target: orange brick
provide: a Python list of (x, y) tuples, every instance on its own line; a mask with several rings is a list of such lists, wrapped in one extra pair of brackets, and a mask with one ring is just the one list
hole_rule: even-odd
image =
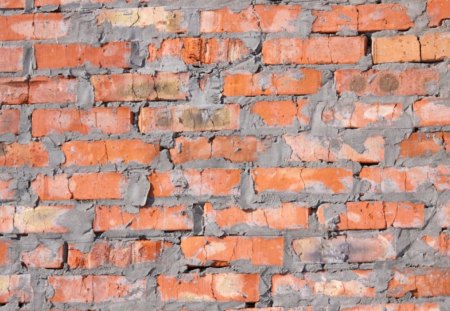
[(238, 39), (194, 38), (178, 38), (174, 39), (167, 39), (162, 42), (159, 48), (155, 45), (149, 45), (148, 49), (149, 53), (148, 62), (162, 61), (168, 57), (178, 58), (187, 64), (211, 64), (225, 62), (232, 63), (242, 59), (249, 55), (249, 51), (242, 40)]
[(74, 109), (58, 109), (34, 110), (32, 116), (32, 133), (34, 137), (39, 137), (48, 135), (52, 133), (61, 134), (72, 132), (87, 135), (97, 130), (104, 134), (121, 134), (129, 132), (131, 128), (131, 120), (132, 116), (130, 108), (126, 107), (109, 108), (103, 107), (96, 107), (87, 111)]
[(68, 44), (64, 45), (60, 44), (37, 44), (34, 46), (37, 68), (42, 69), (69, 68), (87, 65), (100, 68), (129, 68), (129, 61), (131, 54), (131, 44), (124, 42), (112, 42), (98, 47), (89, 45), (77, 44)]
[(273, 208), (260, 208), (250, 211), (244, 210), (237, 206), (231, 206), (224, 209), (219, 209), (215, 210), (211, 203), (206, 203), (204, 209), (206, 224), (213, 224), (224, 230), (233, 228), (239, 226), (247, 226), (250, 228), (268, 228), (278, 230), (287, 230), (304, 229), (308, 228), (308, 222), (309, 208), (300, 204), (288, 203), (282, 203), (279, 207)]
[(305, 39), (290, 38), (272, 39), (268, 40), (263, 43), (263, 62), (266, 64), (354, 64), (358, 62), (365, 56), (367, 47), (367, 41), (365, 37), (317, 37), (313, 38)]
[(251, 96), (274, 95), (299, 95), (312, 94), (317, 93), (322, 84), (321, 72), (313, 69), (304, 69), (296, 70), (293, 69), (282, 72), (274, 72), (264, 71), (254, 74), (249, 73), (231, 74), (226, 75), (224, 79), (224, 96)]
[(421, 62), (421, 45), (417, 37), (413, 35), (405, 35), (403, 36), (381, 37), (377, 37), (372, 39), (372, 55), (374, 64), (384, 63), (399, 62)]
[(158, 289), (162, 301), (214, 301), (223, 302), (230, 301), (255, 302), (259, 300), (259, 275), (255, 274), (222, 273), (220, 274), (207, 274), (203, 276), (196, 274), (187, 274), (176, 277), (161, 275), (157, 278)]
[(36, 167), (43, 167), (48, 166), (49, 162), (49, 158), (48, 153), (45, 147), (42, 143), (38, 142), (31, 142), (27, 144), (12, 143), (10, 144), (2, 144), (2, 153), (0, 156), (0, 166), (9, 167), (19, 167), (23, 166)]
[(23, 70), (23, 55), (24, 51), (22, 47), (0, 47), (0, 72), (18, 72)]
[(256, 4), (236, 13), (227, 8), (211, 11), (202, 11), (200, 14), (200, 31), (206, 33), (211, 33), (226, 32), (230, 33), (243, 32), (280, 32), (284, 31), (289, 32), (295, 32), (297, 28), (294, 23), (299, 17), (301, 12), (301, 7), (297, 5), (260, 5)]
[[(193, 169), (186, 169), (182, 171), (156, 172), (150, 176), (151, 190), (151, 195), (155, 197), (166, 197), (180, 195), (180, 194), (196, 196), (201, 196), (205, 195), (212, 196), (224, 196), (237, 194), (237, 188), (239, 184), (241, 171), (238, 169), (228, 169), (210, 168), (201, 170)], [(180, 186), (177, 182), (185, 182), (186, 188)]]
[(350, 69), (344, 69), (335, 71), (335, 76), (336, 88), (339, 94), (348, 93), (354, 93), (360, 96), (366, 96), (371, 95), (380, 96), (395, 95), (399, 96), (418, 95), (427, 95), (436, 93), (439, 83), (439, 73), (434, 69), (407, 69), (403, 71), (381, 70), (374, 70), (362, 71)]
[[(422, 61), (437, 61), (444, 60), (450, 57), (450, 32), (440, 33), (427, 33), (420, 37), (421, 53)], [(449, 4), (450, 7), (450, 1)], [(449, 15), (450, 18), (450, 12)]]
[(450, 134), (442, 132), (432, 133), (419, 132), (415, 132), (410, 135), (407, 139), (403, 140), (400, 144), (400, 153), (399, 158), (404, 159), (408, 158), (423, 157), (427, 157), (432, 156), (440, 152), (449, 153), (450, 151), (446, 148), (450, 141)]
[(117, 140), (95, 141), (91, 142), (83, 141), (73, 141), (65, 143), (62, 145), (61, 149), (64, 153), (66, 161), (65, 166), (74, 165), (80, 166), (91, 165), (104, 165), (110, 163), (131, 163), (150, 164), (159, 154), (159, 146), (157, 145), (146, 143), (140, 140)]
[(251, 107), (251, 111), (262, 119), (265, 125), (273, 127), (278, 126), (292, 126), (297, 117), (297, 105), (292, 101), (260, 101), (255, 103)]
[(222, 238), (208, 237), (199, 237), (186, 237), (181, 239), (181, 249), (185, 257), (193, 264), (220, 266), (228, 265), (232, 262), (238, 260), (248, 260), (254, 265), (272, 265), (279, 266), (283, 265), (284, 251), (284, 242), (283, 238), (272, 238), (254, 237), (250, 238), (230, 236)]
[[(10, 249), (11, 243), (8, 241), (4, 240), (0, 240), (0, 266), (4, 266), (9, 265), (11, 264), (10, 255)], [(3, 230), (0, 231), (4, 232)]]
[(429, 26), (432, 27), (439, 26), (443, 20), (448, 19), (450, 18), (450, 0), (430, 0), (428, 1), (427, 2), (427, 12), (429, 19)]
[(139, 213), (135, 214), (129, 213), (125, 211), (118, 206), (97, 206), (95, 212), (95, 218), (93, 224), (93, 228), (95, 232), (102, 232), (112, 230), (122, 230), (126, 229), (131, 230), (151, 230), (174, 231), (180, 231), (191, 230), (193, 227), (192, 219), (189, 215), (187, 207), (180, 205), (181, 206), (165, 207), (139, 208)]
[(401, 298), (410, 292), (415, 297), (427, 297), (446, 296), (450, 295), (450, 271), (447, 269), (430, 268), (426, 269), (407, 269), (395, 271), (391, 280), (388, 285), (387, 294), (388, 297), (392, 297)]
[(187, 105), (180, 105), (169, 107), (146, 107), (142, 108), (139, 117), (139, 128), (142, 133), (151, 133), (154, 131), (171, 131), (175, 132), (190, 131), (209, 131), (232, 130), (239, 129), (240, 125), (240, 105), (230, 104), (229, 105), (219, 106), (198, 107)]
[(330, 10), (312, 10), (312, 15), (316, 18), (312, 25), (312, 31), (322, 33), (334, 33), (343, 30), (350, 30), (357, 31), (358, 27), (358, 11), (356, 6), (343, 6), (333, 5)]
[(450, 106), (447, 99), (427, 98), (416, 102), (412, 105), (415, 120), (415, 124), (420, 127), (435, 126), (443, 126), (450, 125)]
[(351, 170), (342, 168), (306, 168), (291, 167), (287, 168), (257, 168), (251, 171), (255, 185), (256, 192), (271, 191), (281, 191), (298, 192), (302, 191), (308, 193), (346, 193), (351, 191), (353, 182), (353, 175)]
[(3, 9), (23, 9), (25, 6), (25, 0), (3, 0), (0, 4), (0, 8)]

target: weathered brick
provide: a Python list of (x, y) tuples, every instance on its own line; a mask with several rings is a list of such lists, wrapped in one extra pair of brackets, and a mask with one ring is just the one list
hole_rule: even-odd
[(353, 64), (358, 62), (365, 56), (367, 47), (367, 39), (364, 37), (316, 37), (314, 38), (305, 39), (289, 38), (271, 39), (264, 42), (262, 51), (263, 55), (263, 62), (266, 64)]
[(43, 244), (39, 244), (36, 248), (30, 251), (22, 252), (20, 260), (23, 265), (30, 268), (40, 268), (55, 269), (59, 269), (63, 267), (63, 258), (64, 248), (62, 244), (57, 245), (47, 246)]
[(264, 71), (255, 74), (249, 73), (229, 74), (225, 75), (224, 82), (224, 90), (223, 94), (226, 96), (250, 96), (273, 95), (299, 95), (312, 94), (317, 93), (322, 84), (322, 77), (321, 72), (313, 69), (304, 69), (296, 70), (293, 69), (282, 72), (274, 72)]
[(31, 301), (33, 297), (33, 290), (31, 284), (31, 276), (28, 274), (17, 275), (0, 275), (0, 303), (5, 304), (11, 301), (17, 301), (21, 303), (26, 303)]
[(403, 140), (400, 144), (400, 151), (399, 158), (402, 159), (422, 157), (429, 157), (435, 155), (439, 153), (450, 154), (450, 133), (442, 132), (431, 133), (419, 132), (415, 132), (410, 135), (407, 139)]
[(34, 46), (37, 69), (44, 69), (67, 68), (79, 67), (83, 65), (101, 68), (129, 68), (130, 66), (129, 62), (131, 54), (131, 44), (124, 42), (111, 42), (98, 47), (84, 44), (37, 44)]
[(175, 58), (179, 59), (185, 63), (194, 65), (203, 64), (210, 64), (226, 62), (231, 63), (238, 61), (249, 55), (249, 50), (245, 45), (243, 41), (239, 39), (195, 38), (179, 38), (175, 39), (165, 39), (158, 48), (156, 45), (149, 45), (148, 49), (149, 53), (148, 62), (152, 63), (158, 61), (163, 61), (168, 58)]
[(239, 227), (246, 226), (250, 228), (266, 228), (278, 230), (285, 230), (308, 229), (308, 222), (309, 208), (302, 204), (286, 203), (282, 203), (279, 207), (271, 208), (260, 208), (252, 210), (244, 210), (237, 206), (231, 206), (224, 209), (214, 209), (212, 204), (208, 203), (204, 205), (205, 220), (206, 224), (211, 224), (216, 225), (223, 230), (231, 229), (235, 227)]
[(73, 165), (81, 166), (92, 165), (103, 165), (111, 163), (131, 163), (150, 164), (159, 154), (159, 146), (154, 144), (146, 143), (140, 140), (111, 140), (87, 142), (88, 141), (73, 141), (62, 144), (61, 150), (64, 152), (66, 166)]
[(24, 51), (22, 47), (0, 47), (0, 72), (18, 72), (23, 70), (23, 57)]
[(182, 171), (154, 172), (149, 178), (151, 185), (151, 196), (158, 197), (165, 197), (181, 195), (204, 196), (219, 196), (234, 195), (238, 193), (237, 188), (239, 184), (241, 171), (238, 169), (230, 169), (211, 168), (202, 170), (194, 169), (186, 169)]
[(99, 241), (92, 245), (90, 250), (86, 252), (78, 249), (77, 247), (77, 243), (71, 243), (68, 247), (68, 264), (71, 269), (94, 269), (105, 266), (109, 266), (125, 268), (133, 264), (147, 263), (156, 261), (165, 247), (167, 247), (169, 243), (165, 243), (161, 241), (145, 240), (136, 240), (138, 241), (119, 242)]
[(232, 130), (239, 129), (240, 119), (240, 106), (231, 103), (230, 105), (218, 106), (199, 107), (187, 105), (180, 105), (169, 107), (146, 107), (142, 108), (139, 117), (139, 128), (141, 132), (148, 133), (155, 131), (170, 131), (174, 132), (191, 131), (209, 131)]
[(25, 8), (25, 0), (3, 0), (0, 4), (0, 8), (3, 9), (21, 9)]
[(279, 266), (283, 265), (284, 251), (284, 238), (274, 238), (252, 237), (253, 238), (230, 236), (222, 238), (210, 237), (198, 237), (186, 237), (181, 239), (181, 249), (185, 257), (194, 265), (206, 265), (221, 266), (228, 265), (232, 262), (238, 260), (249, 260), (254, 266), (263, 265), (272, 265)]
[(340, 160), (350, 160), (363, 163), (378, 163), (384, 160), (384, 138), (381, 136), (371, 136), (366, 139), (363, 144), (365, 149), (364, 152), (359, 152), (350, 145), (345, 143), (342, 139), (343, 138), (333, 139), (332, 138), (315, 136), (307, 132), (296, 135), (285, 135), (284, 139), (286, 143), (292, 150), (290, 161), (304, 161), (308, 162), (313, 161), (323, 161), (332, 162)]
[(366, 96), (370, 95), (379, 96), (396, 95), (400, 96), (417, 95), (430, 95), (435, 93), (439, 84), (439, 73), (434, 69), (407, 69), (403, 71), (383, 70), (374, 70), (362, 71), (351, 69), (336, 70), (335, 75), (336, 88), (339, 94), (348, 93), (354, 93), (360, 96)]
[(25, 207), (17, 207), (15, 212), (13, 221), (15, 230), (19, 233), (23, 233), (27, 234), (32, 233), (65, 233), (69, 231), (67, 227), (61, 223), (62, 220), (67, 218), (69, 213), (73, 210), (71, 206), (39, 206), (35, 208)]
[[(11, 244), (9, 241), (5, 240), (0, 240), (0, 266), (3, 266), (10, 265), (12, 260), (10, 258), (10, 250)], [(3, 233), (4, 231), (0, 229)]]
[(256, 192), (271, 191), (303, 192), (310, 193), (347, 193), (351, 191), (353, 182), (353, 175), (350, 169), (328, 167), (326, 168), (306, 168), (291, 167), (287, 168), (257, 168), (252, 171), (252, 175), (255, 185)]
[(423, 241), (429, 246), (439, 253), (440, 255), (450, 257), (450, 237), (448, 233), (443, 232), (436, 236), (431, 236), (427, 235), (422, 238)]
[(36, 13), (38, 14), (4, 15), (0, 16), (0, 29), (3, 29), (0, 33), (0, 40), (3, 41), (38, 40), (58, 39), (67, 35), (69, 30), (69, 22), (65, 20), (63, 14), (55, 13)]
[(420, 37), (421, 51), (421, 57), (422, 61), (438, 61), (443, 60), (450, 57), (450, 31), (445, 33), (427, 33)]
[(32, 133), (34, 137), (40, 137), (55, 133), (55, 134), (76, 133), (86, 135), (97, 131), (104, 134), (121, 134), (129, 132), (131, 127), (132, 114), (130, 108), (126, 107), (109, 108), (105, 107), (96, 107), (87, 111), (75, 109), (42, 109), (34, 110), (32, 116)]
[(404, 296), (408, 293), (410, 293), (415, 297), (425, 297), (446, 296), (450, 295), (450, 271), (447, 269), (429, 268), (427, 269), (407, 269), (394, 271), (392, 279), (389, 282), (387, 290), (387, 296), (399, 298)]
[(414, 103), (412, 107), (415, 120), (415, 124), (420, 127), (435, 126), (443, 126), (450, 125), (450, 99), (425, 98)]
[(422, 228), (424, 224), (424, 205), (407, 202), (393, 202), (371, 201), (365, 201), (363, 202), (348, 202), (343, 206), (326, 203), (321, 205), (318, 209), (317, 213), (319, 224), (327, 230), (364, 230), (385, 229), (390, 227), (403, 228)]
[(170, 11), (166, 10), (162, 7), (145, 7), (121, 9), (105, 9), (97, 11), (97, 24), (100, 25), (106, 23), (110, 24), (114, 27), (154, 27), (159, 32), (178, 33), (182, 33), (186, 31), (184, 23), (184, 16), (183, 12), (178, 10)]
[(320, 237), (314, 237), (297, 239), (292, 242), (292, 246), (302, 263), (330, 263), (353, 262), (369, 262), (391, 260), (396, 258), (396, 253), (393, 235), (388, 233), (382, 234), (373, 234), (369, 236), (354, 236), (350, 235), (344, 236), (337, 236), (333, 238), (327, 239)]
[(230, 33), (243, 32), (292, 32), (296, 31), (295, 21), (299, 18), (301, 11), (301, 7), (296, 5), (260, 5), (256, 4), (246, 8), (238, 12), (234, 12), (227, 8), (211, 11), (202, 11), (200, 15), (200, 31), (206, 33), (215, 33), (226, 32)]
[(20, 111), (18, 110), (14, 110), (10, 109), (12, 110), (1, 110), (0, 113), (0, 135), (10, 133), (14, 134), (18, 134), (19, 133), (20, 125)]
[(75, 275), (65, 276), (49, 276), (48, 281), (49, 285), (53, 288), (54, 292), (49, 301), (55, 303), (96, 303), (109, 301), (116, 302), (120, 302), (130, 300), (143, 299), (146, 288), (146, 280), (140, 279), (130, 282), (125, 276), (109, 275), (89, 275), (85, 276)]
[(193, 222), (186, 206), (180, 205), (179, 206), (167, 207), (152, 207), (140, 208), (137, 214), (130, 213), (118, 206), (100, 206), (96, 207), (93, 228), (95, 232), (101, 232), (113, 230), (147, 230), (180, 231), (191, 230), (193, 227)]
[(231, 301), (254, 302), (259, 300), (259, 275), (253, 274), (219, 273), (221, 274), (208, 274), (201, 276), (198, 274), (187, 274), (176, 277), (161, 275), (157, 277), (158, 289), (162, 301), (215, 301), (222, 302)]

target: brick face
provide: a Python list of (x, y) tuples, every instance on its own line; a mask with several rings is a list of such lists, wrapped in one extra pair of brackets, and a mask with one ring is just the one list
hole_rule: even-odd
[(344, 311), (417, 311), (446, 310), (449, 296), (450, 157), (450, 0), (344, 0), (322, 1), (292, 0), (275, 1), (73, 0), (0, 0), (0, 305), (2, 310), (107, 310)]

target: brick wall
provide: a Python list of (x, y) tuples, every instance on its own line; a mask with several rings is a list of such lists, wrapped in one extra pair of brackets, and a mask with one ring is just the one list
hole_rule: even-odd
[(450, 0), (332, 0), (254, 0), (0, 0), (0, 264), (0, 304), (7, 310), (365, 310), (426, 311), (448, 309), (450, 290), (450, 156)]

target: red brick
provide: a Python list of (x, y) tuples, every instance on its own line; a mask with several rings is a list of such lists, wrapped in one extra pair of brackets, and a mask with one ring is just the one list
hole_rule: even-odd
[(146, 280), (142, 279), (131, 282), (125, 276), (107, 275), (93, 275), (81, 276), (75, 275), (73, 276), (49, 276), (48, 280), (49, 284), (54, 290), (53, 296), (50, 297), (50, 301), (54, 303), (96, 303), (109, 301), (114, 302), (118, 302), (132, 300), (143, 299), (146, 288)]
[(127, 181), (125, 177), (121, 174), (116, 172), (103, 172), (99, 173), (77, 173), (68, 178), (66, 174), (50, 176), (39, 175), (32, 183), (32, 188), (38, 195), (41, 200), (61, 200), (76, 199), (81, 200), (104, 199), (118, 199), (122, 198), (122, 190), (125, 186)]
[(84, 44), (68, 44), (64, 45), (60, 44), (37, 44), (34, 46), (37, 69), (46, 69), (63, 68), (80, 67), (84, 65), (101, 68), (129, 68), (130, 66), (129, 62), (131, 54), (131, 47), (130, 43), (124, 42), (111, 42), (98, 47)]
[(12, 110), (1, 110), (0, 113), (0, 135), (5, 134), (11, 133), (12, 134), (17, 134), (19, 133), (20, 125), (20, 111), (18, 110), (14, 110), (10, 109)]
[(0, 284), (3, 286), (0, 286), (0, 303), (5, 304), (11, 301), (17, 301), (21, 303), (26, 303), (31, 301), (33, 297), (33, 290), (31, 284), (31, 279), (29, 274), (25, 274), (21, 275), (0, 275)]
[(415, 124), (420, 127), (435, 126), (445, 126), (450, 125), (450, 108), (449, 99), (426, 98), (416, 102), (412, 105), (415, 120)]
[(376, 193), (392, 193), (413, 192), (417, 191), (419, 187), (431, 184), (439, 191), (443, 191), (449, 189), (448, 178), (448, 174), (449, 170), (448, 166), (443, 165), (435, 167), (422, 166), (407, 168), (388, 167), (384, 168), (376, 167), (364, 167), (361, 171), (360, 176), (361, 180), (369, 184), (369, 191)]
[(399, 298), (404, 297), (407, 293), (411, 293), (415, 297), (429, 297), (446, 296), (450, 295), (450, 271), (447, 269), (430, 268), (428, 269), (407, 269), (395, 271), (391, 280), (388, 285), (387, 294), (388, 297), (392, 297)]
[(214, 209), (212, 204), (208, 203), (204, 205), (205, 220), (206, 224), (213, 224), (224, 230), (236, 227), (248, 226), (250, 228), (268, 228), (278, 230), (285, 230), (308, 229), (308, 222), (309, 208), (300, 204), (290, 203), (282, 203), (279, 207), (271, 208), (260, 208), (252, 210), (244, 210), (237, 206), (232, 206), (222, 209)]
[(412, 27), (413, 23), (411, 19), (407, 14), (407, 9), (400, 4), (370, 4), (355, 6), (341, 6), (335, 5), (331, 6), (331, 10), (313, 10), (312, 13), (316, 18), (312, 26), (312, 32), (331, 33), (346, 30), (350, 30), (362, 32), (368, 32), (382, 30), (406, 30)]
[[(4, 240), (0, 240), (0, 266), (4, 266), (9, 265), (11, 264), (10, 253), (10, 249), (11, 243), (8, 241)], [(2, 229), (1, 232), (4, 232)]]
[(177, 58), (187, 64), (210, 64), (226, 62), (231, 63), (238, 61), (249, 55), (249, 50), (245, 45), (243, 41), (239, 39), (196, 38), (178, 38), (174, 39), (165, 39), (158, 48), (156, 45), (149, 45), (148, 49), (149, 53), (148, 62), (152, 63), (158, 61), (160, 62), (169, 57)]
[(185, 73), (172, 73), (160, 72), (155, 75), (134, 74), (130, 73), (121, 74), (99, 75), (92, 76), (91, 81), (94, 87), (95, 99), (97, 101), (105, 102), (126, 101), (164, 100), (177, 100), (186, 99), (187, 94), (184, 90), (189, 78), (189, 74)]
[(415, 95), (426, 95), (433, 94), (437, 90), (439, 83), (439, 73), (434, 69), (407, 69), (403, 71), (383, 70), (374, 70), (362, 71), (351, 69), (345, 69), (341, 70), (337, 70), (335, 74), (336, 90), (341, 94), (351, 92), (361, 96), (373, 95), (377, 96), (396, 95), (400, 96)]
[(357, 63), (365, 56), (367, 47), (367, 39), (364, 37), (316, 37), (307, 39), (285, 38), (269, 39), (263, 43), (262, 54), (263, 52), (263, 62), (266, 64), (353, 64)]
[(151, 230), (174, 231), (180, 231), (191, 230), (193, 226), (192, 218), (189, 214), (186, 206), (178, 205), (180, 206), (166, 207), (152, 207), (140, 208), (138, 214), (134, 214), (124, 211), (120, 206), (100, 206), (96, 207), (93, 228), (95, 232), (102, 232), (112, 230), (122, 230), (126, 229), (131, 230)]
[(430, 236), (428, 235), (423, 237), (422, 239), (425, 243), (436, 251), (442, 256), (445, 256), (450, 257), (450, 238), (449, 234), (443, 232), (436, 236)]
[(0, 8), (3, 9), (21, 9), (25, 8), (25, 0), (3, 0), (0, 4)]
[(450, 18), (450, 0), (428, 0), (427, 3), (427, 12), (429, 19), (429, 26), (432, 27), (439, 26), (443, 20), (448, 19)]
[(403, 140), (400, 144), (400, 151), (399, 158), (402, 159), (422, 157), (429, 157), (437, 154), (441, 152), (444, 153), (450, 154), (450, 149), (448, 149), (450, 142), (450, 134), (443, 132), (430, 133), (422, 132), (415, 132), (410, 135), (407, 139)]
[(209, 131), (232, 130), (239, 129), (240, 125), (240, 105), (230, 104), (229, 105), (219, 106), (198, 107), (189, 105), (182, 105), (163, 107), (146, 107), (142, 108), (139, 117), (139, 128), (141, 132), (147, 133), (151, 133), (155, 131), (171, 131), (175, 132), (192, 131)]
[(0, 200), (3, 201), (10, 201), (14, 199), (16, 193), (14, 188), (13, 190), (14, 180), (10, 178), (6, 178), (2, 175), (0, 173)]
[(305, 299), (309, 299), (313, 296), (344, 297), (366, 297), (370, 298), (375, 296), (375, 285), (370, 285), (369, 278), (374, 276), (372, 271), (350, 270), (350, 278), (344, 275), (340, 272), (331, 274), (323, 273), (306, 273), (301, 276), (297, 276), (290, 274), (282, 275), (278, 274), (272, 275), (272, 296), (283, 295), (294, 295), (299, 296)]
[(186, 274), (175, 277), (160, 275), (157, 279), (159, 293), (162, 301), (215, 301), (222, 302), (231, 301), (254, 302), (259, 301), (259, 275), (255, 274), (246, 274), (223, 273), (219, 274), (208, 274), (201, 276), (198, 274)]
[(72, 206), (39, 206), (35, 208), (17, 207), (14, 216), (14, 227), (17, 232), (26, 234), (33, 233), (66, 233), (70, 230), (59, 222), (63, 219), (65, 219), (72, 210)]
[(19, 167), (23, 166), (38, 167), (46, 167), (49, 163), (49, 158), (48, 153), (45, 147), (42, 143), (38, 142), (31, 142), (27, 144), (12, 143), (8, 144), (5, 143), (1, 145), (2, 151), (0, 157), (0, 167)]
[(43, 244), (40, 244), (33, 250), (21, 253), (21, 261), (26, 267), (31, 268), (38, 268), (59, 269), (63, 267), (63, 255), (64, 249), (62, 244), (58, 248), (51, 246), (53, 247), (48, 247)]
[(76, 243), (68, 245), (68, 259), (67, 261), (70, 269), (94, 269), (106, 266), (111, 266), (125, 268), (130, 265), (135, 264), (153, 262), (157, 260), (166, 244), (171, 244), (160, 241), (144, 240), (137, 240), (139, 241), (120, 242), (99, 241), (92, 245), (90, 250), (86, 252), (79, 250)]
[(390, 260), (396, 258), (396, 253), (393, 234), (384, 233), (382, 234), (374, 234), (370, 236), (337, 236), (333, 238), (327, 239), (320, 237), (312, 237), (293, 240), (292, 246), (295, 252), (303, 263), (330, 263), (353, 262), (370, 262)]
[(2, 31), (0, 34), (0, 40), (3, 41), (37, 40), (46, 40), (62, 38), (68, 34), (69, 28), (69, 23), (65, 20), (63, 14), (53, 13), (39, 13), (37, 14), (7, 15), (0, 16), (0, 28)]
[(40, 137), (48, 135), (52, 133), (61, 134), (72, 132), (86, 135), (97, 131), (104, 134), (123, 134), (129, 132), (131, 128), (131, 122), (132, 114), (130, 108), (126, 107), (109, 108), (103, 107), (96, 107), (87, 111), (75, 109), (58, 109), (34, 110), (32, 116), (32, 133), (34, 137)]
[(23, 70), (23, 55), (24, 51), (22, 47), (0, 47), (0, 72), (18, 72)]
[(379, 37), (372, 39), (372, 55), (374, 64), (384, 63), (399, 62), (421, 62), (421, 45), (417, 37), (413, 35), (405, 35), (403, 36)]
[(271, 191), (282, 191), (316, 193), (347, 193), (352, 190), (353, 176), (351, 170), (342, 168), (306, 168), (291, 167), (287, 168), (257, 168), (252, 171), (252, 174), (255, 185), (256, 192)]
[[(202, 170), (192, 169), (186, 169), (182, 171), (156, 172), (150, 176), (151, 190), (151, 195), (155, 197), (165, 197), (181, 195), (204, 196), (204, 195), (213, 196), (219, 196), (234, 195), (238, 193), (237, 188), (239, 184), (241, 171), (238, 169), (230, 169), (211, 168)], [(180, 182), (186, 185), (186, 187), (180, 186)]]
[(250, 261), (252, 265), (270, 265), (279, 266), (283, 265), (284, 249), (284, 238), (272, 238), (254, 237), (250, 238), (244, 237), (230, 236), (222, 238), (197, 236), (195, 237), (186, 237), (181, 239), (181, 249), (185, 257), (194, 265), (199, 265), (226, 266), (237, 260), (246, 260)]
[(368, 31), (387, 30), (406, 30), (412, 27), (414, 24), (407, 13), (407, 8), (400, 4), (392, 3), (387, 3), (385, 4), (370, 4), (357, 6), (358, 12), (358, 30), (364, 32)]
[(237, 136), (217, 136), (210, 140), (204, 137), (192, 138), (180, 137), (176, 138), (174, 147), (170, 149), (170, 155), (173, 163), (183, 163), (196, 160), (206, 160), (214, 158), (221, 158), (233, 162), (249, 162), (256, 161), (258, 154), (264, 151), (265, 148), (263, 142), (252, 136), (241, 137)]
[[(393, 202), (371, 201), (363, 202), (347, 202), (346, 207), (342, 207), (331, 204), (322, 204), (319, 208), (317, 212), (319, 224), (329, 230), (337, 229), (340, 230), (362, 230), (385, 229), (390, 227), (403, 228), (422, 228), (424, 224), (424, 204), (416, 204), (409, 202)], [(336, 222), (336, 215), (338, 218), (338, 222)]]
[(402, 117), (404, 113), (402, 105), (399, 103), (370, 103), (356, 102), (349, 105), (344, 105), (338, 104), (334, 106), (326, 106), (322, 113), (322, 121), (328, 125), (335, 127), (350, 128), (366, 128), (364, 127), (376, 128), (397, 127), (396, 122)]
[(200, 31), (206, 33), (211, 33), (226, 32), (230, 33), (243, 32), (256, 32), (260, 31), (265, 32), (294, 32), (298, 29), (294, 22), (299, 18), (301, 11), (301, 7), (297, 5), (254, 5), (235, 13), (227, 8), (211, 11), (202, 11), (200, 14)]
[(122, 140), (90, 141), (92, 142), (82, 141), (73, 141), (62, 144), (61, 150), (65, 153), (65, 166), (74, 165), (80, 166), (93, 165), (103, 165), (111, 163), (131, 163), (150, 164), (159, 154), (159, 145), (150, 144), (140, 140), (129, 140), (126, 139)]
[(0, 104), (23, 104), (28, 103), (29, 93), (29, 83), (23, 78), (6, 78), (0, 78)]
[(141, 28), (151, 26), (155, 27), (158, 32), (177, 33), (181, 33), (186, 32), (185, 24), (186, 24), (183, 12), (178, 10), (169, 11), (164, 9), (161, 5), (160, 7), (144, 7), (136, 8), (114, 9), (102, 9), (97, 12), (97, 25), (101, 25), (106, 23), (110, 24), (114, 27), (137, 27)]
[(64, 14), (54, 13), (39, 13), (37, 14), (28, 14), (4, 16), (0, 16), (0, 29), (3, 29), (0, 33), (0, 41), (40, 40), (45, 40), (62, 38), (68, 34), (69, 24), (64, 18)]
[(273, 95), (304, 95), (317, 93), (322, 84), (321, 72), (313, 69), (301, 69), (297, 70), (292, 69), (282, 72), (275, 72), (263, 71), (255, 74), (249, 73), (231, 74), (227, 74), (224, 79), (224, 90), (223, 94), (226, 96), (250, 96)]
[(340, 160), (349, 160), (364, 163), (378, 163), (384, 160), (384, 140), (382, 136), (371, 136), (366, 139), (363, 144), (365, 148), (364, 152), (359, 152), (352, 147), (351, 145), (347, 144), (341, 139), (314, 136), (309, 133), (305, 132), (297, 135), (285, 135), (284, 139), (286, 143), (292, 150), (290, 161), (304, 161), (308, 162), (312, 161), (323, 161), (332, 162)]

